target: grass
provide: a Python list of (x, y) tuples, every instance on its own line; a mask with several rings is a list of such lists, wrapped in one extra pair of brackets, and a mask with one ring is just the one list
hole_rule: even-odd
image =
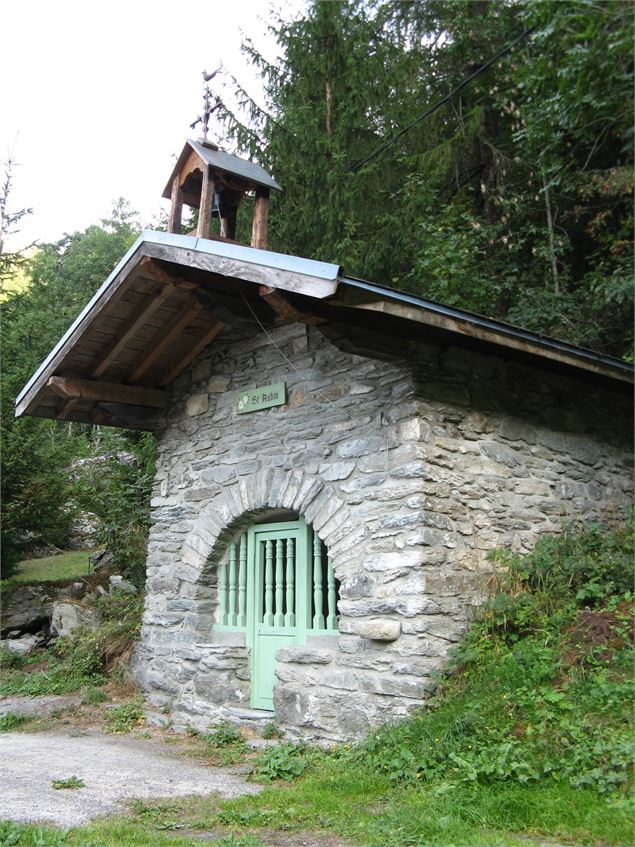
[(53, 780), (51, 784), (55, 790), (74, 790), (84, 788), (85, 784), (84, 780), (74, 775), (67, 778)]
[(3, 582), (3, 589), (15, 584), (49, 581), (59, 581), (87, 575), (90, 571), (89, 557), (93, 550), (81, 550), (62, 553), (58, 555), (26, 560), (19, 563), (17, 571), (13, 576)]

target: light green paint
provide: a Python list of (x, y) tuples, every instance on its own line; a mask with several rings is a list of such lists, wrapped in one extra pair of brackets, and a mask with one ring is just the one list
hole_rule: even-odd
[[(273, 693), (277, 651), (286, 646), (305, 643), (309, 634), (337, 634), (336, 585), (331, 563), (326, 558), (326, 551), (320, 539), (303, 520), (299, 521), (254, 525), (230, 546), (228, 561), (220, 566), (218, 581), (219, 600), (218, 629), (245, 631), (250, 654), (252, 688), (251, 705), (257, 709), (273, 710)], [(326, 610), (324, 606), (324, 588), (327, 593)]]
[(237, 414), (243, 414), (286, 404), (286, 383), (276, 383), (267, 385), (254, 389), (250, 389), (242, 392), (238, 395), (236, 407)]

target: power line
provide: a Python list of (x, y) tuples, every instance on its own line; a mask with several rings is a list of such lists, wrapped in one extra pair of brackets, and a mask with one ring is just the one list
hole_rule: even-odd
[(472, 81), (510, 51), (530, 34), (536, 27), (534, 26), (526, 30), (489, 60), (459, 84), (444, 97), (428, 108), (390, 139), (350, 169), (349, 173), (353, 174), (360, 170), (363, 166), (378, 156), (421, 121), (432, 114), (452, 98)]

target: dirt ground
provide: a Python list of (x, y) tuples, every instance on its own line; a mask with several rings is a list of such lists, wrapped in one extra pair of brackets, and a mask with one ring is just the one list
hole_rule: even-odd
[[(24, 822), (47, 822), (66, 827), (78, 825), (97, 817), (124, 810), (126, 800), (135, 799), (216, 794), (224, 798), (257, 793), (260, 789), (229, 769), (218, 767), (207, 767), (177, 758), (175, 750), (159, 742), (88, 732), (11, 732), (0, 735), (0, 818)], [(54, 780), (64, 780), (74, 776), (85, 784), (81, 789), (55, 789), (52, 784)]]

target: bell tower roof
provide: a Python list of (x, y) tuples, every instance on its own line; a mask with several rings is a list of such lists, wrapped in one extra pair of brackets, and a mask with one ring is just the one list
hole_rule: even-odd
[[(205, 139), (187, 141), (174, 167), (162, 196), (171, 200), (168, 228), (169, 232), (180, 234), (183, 204), (199, 210), (196, 234), (199, 238), (234, 240), (236, 236), (238, 207), (246, 194), (254, 193), (251, 247), (267, 249), (267, 222), (270, 191), (282, 191), (281, 187), (260, 165), (220, 150), (217, 145)], [(219, 219), (219, 232), (214, 235), (213, 218)]]
[[(170, 199), (174, 180), (178, 175), (183, 186), (188, 176), (194, 169), (203, 172), (204, 167), (210, 167), (218, 176), (220, 182), (226, 181), (234, 188), (242, 187), (243, 191), (255, 190), (259, 187), (278, 191), (282, 191), (281, 186), (258, 164), (220, 150), (217, 146), (208, 140), (187, 140), (170, 176), (162, 195), (165, 199)], [(185, 189), (183, 200), (190, 205), (198, 205), (198, 203), (188, 203)]]

